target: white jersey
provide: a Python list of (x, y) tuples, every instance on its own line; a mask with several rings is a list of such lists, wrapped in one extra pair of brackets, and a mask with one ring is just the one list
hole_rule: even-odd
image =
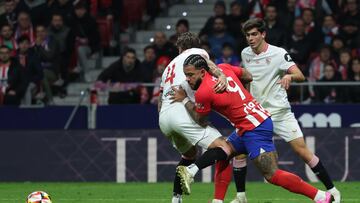
[(273, 119), (276, 119), (277, 115), (282, 112), (289, 111), (291, 107), (288, 101), (287, 94), (286, 90), (277, 82), (285, 75), (289, 68), (295, 65), (287, 51), (282, 48), (278, 47), (268, 44), (266, 51), (259, 54), (255, 54), (250, 47), (244, 49), (241, 54), (243, 65), (248, 71), (252, 74), (253, 80), (250, 84), (250, 91), (257, 101), (272, 114)]
[(170, 100), (170, 97), (173, 93), (172, 86), (177, 87), (181, 85), (185, 90), (186, 91), (189, 98), (194, 102), (194, 92), (187, 83), (186, 81), (186, 77), (183, 71), (183, 64), (186, 58), (191, 55), (194, 54), (198, 54), (209, 59), (209, 55), (208, 54), (205, 50), (197, 48), (192, 48), (186, 50), (179, 55), (171, 61), (164, 71), (162, 75), (160, 87), (162, 90), (162, 102), (161, 111), (162, 111), (170, 107), (172, 100)]

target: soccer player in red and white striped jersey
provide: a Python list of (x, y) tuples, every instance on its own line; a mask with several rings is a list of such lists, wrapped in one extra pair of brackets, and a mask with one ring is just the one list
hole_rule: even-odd
[[(184, 71), (187, 81), (192, 89), (196, 90), (195, 97), (195, 104), (190, 101), (186, 102), (185, 107), (196, 122), (203, 126), (207, 124), (207, 117), (211, 110), (214, 110), (221, 114), (231, 122), (235, 128), (235, 132), (228, 137), (228, 140), (231, 145), (232, 155), (239, 154), (247, 154), (257, 167), (267, 181), (275, 185), (280, 186), (294, 193), (301, 194), (314, 200), (318, 203), (330, 203), (332, 197), (330, 193), (319, 190), (304, 181), (298, 176), (278, 168), (277, 161), (277, 153), (272, 139), (273, 133), (273, 124), (270, 115), (250, 94), (243, 86), (240, 81), (242, 72), (239, 68), (224, 64), (217, 65), (227, 77), (228, 85), (227, 91), (217, 95), (212, 89), (213, 85), (218, 81), (205, 71), (209, 68), (205, 59), (200, 55), (191, 55), (184, 61)], [(226, 166), (228, 157), (226, 153), (216, 148), (207, 150), (194, 164), (186, 167), (182, 166), (177, 167), (177, 172), (181, 179), (184, 193), (190, 193), (190, 185), (195, 175), (199, 170), (211, 165), (217, 160), (222, 162)], [(175, 90), (175, 95), (172, 97), (174, 101), (182, 102), (187, 96), (184, 90)]]

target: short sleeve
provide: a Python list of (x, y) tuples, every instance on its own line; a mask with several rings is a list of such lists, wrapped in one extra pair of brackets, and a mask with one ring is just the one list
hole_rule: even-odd
[(243, 49), (241, 53), (241, 66), (242, 64), (243, 68), (247, 68), (247, 64), (244, 62), (246, 61), (245, 58), (245, 49)]
[(280, 67), (279, 65), (280, 70), (286, 71), (287, 73), (287, 70), (291, 67), (295, 65), (295, 64), (292, 59), (290, 55), (287, 51), (282, 48), (280, 48), (280, 53), (279, 57), (281, 57), (280, 60)]
[(212, 98), (211, 93), (210, 93), (207, 91), (200, 91), (198, 90), (195, 94), (195, 106), (196, 112), (201, 114), (206, 115), (210, 113), (211, 111), (211, 100)]
[(233, 71), (238, 78), (242, 78), (241, 77), (243, 73), (243, 69), (240, 67), (234, 66), (230, 66), (232, 71)]
[(230, 70), (235, 73), (235, 74), (238, 78), (242, 78), (241, 77), (243, 73), (243, 69), (239, 67), (230, 65), (231, 64), (227, 64), (223, 63), (224, 64), (220, 64), (217, 66), (224, 70), (225, 69)]

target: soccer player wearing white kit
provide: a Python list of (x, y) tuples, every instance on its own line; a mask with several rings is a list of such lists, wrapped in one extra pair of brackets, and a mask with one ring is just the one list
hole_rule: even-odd
[[(180, 55), (171, 61), (164, 71), (162, 76), (160, 101), (158, 105), (159, 117), (159, 123), (160, 129), (178, 151), (183, 155), (178, 165), (189, 165), (194, 162), (197, 153), (195, 145), (199, 146), (205, 149), (215, 148), (216, 147), (225, 152), (229, 151), (228, 146), (218, 130), (209, 126), (204, 127), (197, 124), (189, 115), (184, 106), (187, 101), (180, 103), (173, 103), (170, 99), (174, 92), (173, 88), (175, 87), (179, 88), (180, 86), (190, 95), (194, 94), (185, 80), (186, 78), (183, 71), (183, 63), (188, 56), (194, 54), (199, 54), (205, 57), (210, 58), (204, 49), (192, 48), (200, 46), (200, 40), (194, 35), (190, 33), (185, 33), (179, 36), (177, 43)], [(225, 90), (227, 84), (225, 75), (214, 66), (210, 67), (209, 72), (214, 76), (219, 78), (218, 83), (214, 87), (214, 92), (221, 92)], [(174, 181), (173, 195), (172, 202), (177, 203), (182, 202), (182, 191), (179, 178), (176, 174)]]
[[(265, 22), (261, 19), (250, 19), (243, 25), (243, 31), (246, 37), (249, 46), (242, 51), (241, 55), (244, 67), (252, 74), (253, 80), (250, 85), (250, 92), (262, 106), (271, 113), (274, 127), (274, 133), (283, 138), (311, 169), (317, 176), (320, 181), (324, 184), (326, 188), (333, 196), (336, 203), (340, 202), (340, 193), (335, 187), (325, 168), (317, 156), (311, 152), (305, 143), (302, 132), (296, 119), (291, 111), (291, 107), (288, 101), (286, 90), (289, 88), (291, 82), (300, 82), (305, 79), (302, 73), (293, 61), (287, 51), (282, 48), (268, 44), (265, 40), (266, 33), (265, 30)], [(246, 202), (239, 199), (244, 199), (245, 191), (246, 160), (242, 159), (234, 159), (233, 171), (237, 188), (237, 196), (233, 202)]]

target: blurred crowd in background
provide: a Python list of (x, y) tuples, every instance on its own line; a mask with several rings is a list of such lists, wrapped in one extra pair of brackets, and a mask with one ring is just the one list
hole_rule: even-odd
[[(113, 89), (109, 96), (108, 104), (135, 103), (157, 103), (161, 74), (168, 64), (178, 53), (175, 43), (180, 34), (191, 30), (191, 23), (185, 17), (177, 22), (174, 35), (167, 37), (163, 31), (156, 32), (152, 42), (143, 49), (145, 59), (139, 60), (134, 49), (123, 44), (119, 37), (123, 33), (133, 30), (149, 28), (156, 17), (160, 15), (166, 16), (166, 9), (174, 4), (183, 2), (179, 0), (141, 0), (135, 1), (119, 0), (4, 0), (1, 6), (3, 11), (0, 17), (0, 88), (0, 103), (4, 105), (35, 104), (53, 104), (53, 96), (66, 97), (67, 85), (72, 82), (84, 82), (84, 75), (92, 66), (99, 67), (103, 56), (115, 55), (120, 58), (101, 72), (94, 84), (97, 90)], [(241, 50), (247, 46), (246, 39), (241, 30), (243, 23), (250, 18), (264, 18), (267, 24), (266, 39), (268, 43), (285, 48), (303, 72), (309, 82), (324, 81), (328, 82), (351, 81), (360, 81), (360, 5), (358, 0), (235, 0), (229, 4), (219, 0), (214, 4), (213, 15), (209, 17), (199, 34), (202, 44), (216, 63), (229, 63), (236, 66), (241, 66)], [(327, 86), (292, 87), (289, 92), (289, 100), (294, 103), (360, 103), (360, 86)], [(154, 86), (144, 86), (140, 83), (154, 83)]]

